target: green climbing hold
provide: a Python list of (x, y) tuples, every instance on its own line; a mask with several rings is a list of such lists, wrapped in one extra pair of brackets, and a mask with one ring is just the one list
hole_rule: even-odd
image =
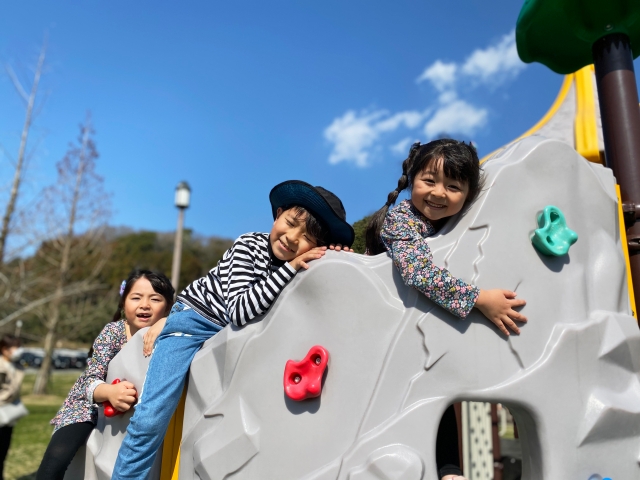
[(593, 62), (592, 47), (597, 40), (610, 33), (624, 33), (629, 37), (634, 59), (640, 55), (640, 0), (526, 0), (518, 18), (516, 28), (516, 38), (518, 54), (525, 63), (540, 62), (557, 73), (564, 74), (572, 73)]
[(531, 240), (535, 248), (541, 253), (545, 255), (561, 256), (567, 254), (570, 248), (578, 239), (577, 233), (568, 228), (564, 215), (560, 209), (554, 206), (546, 206), (539, 215), (537, 220), (539, 228), (536, 229)]

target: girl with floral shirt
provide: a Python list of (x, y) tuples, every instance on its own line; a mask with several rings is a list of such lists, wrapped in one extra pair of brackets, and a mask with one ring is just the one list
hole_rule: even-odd
[[(473, 202), (482, 189), (483, 177), (475, 149), (470, 145), (452, 139), (441, 139), (422, 145), (418, 142), (412, 146), (408, 158), (402, 163), (403, 171), (396, 189), (389, 194), (387, 204), (373, 216), (366, 233), (367, 249), (371, 255), (388, 251), (406, 284), (419, 290), (436, 303), (460, 318), (465, 318), (475, 306), (505, 334), (509, 335), (508, 328), (519, 334), (519, 330), (514, 321), (526, 322), (526, 317), (513, 309), (525, 305), (525, 300), (516, 299), (516, 292), (500, 289), (484, 290), (456, 278), (447, 270), (434, 264), (428, 241), (444, 224), (451, 217)], [(400, 192), (410, 187), (411, 198), (390, 209), (395, 202)]]
[(51, 422), (54, 427), (54, 432), (36, 476), (36, 480), (63, 479), (66, 471), (77, 451), (86, 441), (97, 422), (98, 404), (109, 401), (116, 410), (123, 412), (129, 410), (138, 398), (135, 388), (130, 382), (124, 381), (114, 385), (105, 384), (109, 363), (136, 332), (144, 327), (153, 326), (144, 337), (145, 351), (152, 344), (164, 325), (166, 316), (173, 302), (174, 290), (167, 276), (144, 270), (138, 270), (133, 272), (123, 284), (118, 308), (113, 320), (105, 326), (94, 342), (91, 357), (84, 372), (74, 384), (61, 408)]
[[(435, 235), (448, 219), (461, 211), (475, 200), (483, 187), (483, 177), (476, 151), (472, 146), (456, 140), (442, 139), (422, 145), (418, 142), (411, 147), (408, 158), (402, 163), (402, 173), (396, 189), (389, 193), (386, 205), (373, 215), (366, 233), (367, 252), (373, 255), (387, 251), (406, 284), (419, 290), (434, 302), (460, 318), (466, 318), (474, 306), (497, 326), (501, 332), (508, 336), (510, 330), (520, 333), (515, 321), (526, 322), (526, 317), (514, 309), (525, 305), (525, 300), (516, 299), (516, 292), (501, 289), (484, 290), (455, 277), (446, 269), (434, 264), (432, 254), (428, 244), (429, 237)], [(459, 468), (453, 465), (442, 465), (438, 462), (439, 478), (446, 480), (461, 478)], [(399, 192), (410, 188), (410, 198), (389, 209), (397, 200)], [(445, 456), (456, 458), (458, 454), (457, 448), (446, 448)], [(455, 424), (448, 421), (446, 430), (455, 430)]]

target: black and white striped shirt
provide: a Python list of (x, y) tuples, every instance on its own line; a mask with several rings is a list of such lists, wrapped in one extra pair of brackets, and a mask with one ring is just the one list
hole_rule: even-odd
[(276, 258), (271, 251), (268, 233), (253, 233), (241, 235), (213, 269), (205, 276), (195, 281), (184, 289), (178, 296), (177, 300), (192, 308), (202, 316), (223, 327), (231, 322), (238, 326), (242, 326), (252, 319), (265, 313), (270, 307), (287, 284), (296, 275), (296, 270), (288, 263)]

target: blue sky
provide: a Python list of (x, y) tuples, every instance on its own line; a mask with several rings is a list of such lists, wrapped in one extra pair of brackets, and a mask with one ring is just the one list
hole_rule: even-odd
[[(331, 189), (343, 199), (351, 223), (379, 208), (395, 185), (410, 141), (426, 140), (443, 132), (478, 144), (481, 156), (520, 135), (537, 121), (552, 104), (563, 78), (540, 65), (523, 65), (514, 54), (513, 31), (521, 3), (511, 0), (486, 2), (474, 0), (372, 2), (363, 0), (326, 0), (322, 2), (264, 1), (120, 1), (23, 0), (4, 3), (0, 17), (0, 60), (26, 76), (35, 60), (45, 31), (49, 32), (47, 67), (41, 90), (47, 94), (33, 129), (30, 146), (38, 145), (29, 166), (24, 201), (54, 176), (54, 166), (78, 132), (77, 125), (91, 109), (99, 153), (98, 168), (114, 198), (111, 224), (164, 231), (175, 229), (174, 186), (182, 179), (192, 184), (192, 206), (186, 214), (186, 225), (201, 234), (235, 237), (247, 231), (266, 230), (271, 224), (268, 194), (273, 185), (288, 179), (299, 179)], [(23, 117), (22, 106), (6, 75), (0, 73), (0, 144), (15, 156)], [(7, 159), (0, 155), (0, 195), (5, 195), (11, 169)]]

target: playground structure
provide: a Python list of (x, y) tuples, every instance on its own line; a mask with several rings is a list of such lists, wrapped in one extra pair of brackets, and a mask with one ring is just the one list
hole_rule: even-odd
[[(464, 217), (452, 219), (431, 243), (435, 260), (463, 279), (485, 287), (503, 286), (530, 300), (525, 310), (530, 320), (520, 335), (506, 339), (480, 314), (474, 311), (466, 321), (458, 320), (403, 283), (388, 257), (333, 253), (296, 277), (267, 316), (241, 329), (229, 327), (206, 343), (192, 363), (184, 413), (179, 464), (160, 478), (201, 479), (435, 479), (435, 439), (440, 417), (449, 404), (463, 400), (499, 402), (509, 407), (518, 424), (523, 450), (523, 479), (586, 478), (594, 474), (612, 478), (637, 478), (640, 470), (640, 337), (628, 294), (625, 255), (621, 246), (620, 211), (612, 172), (598, 164), (587, 162), (565, 143), (534, 136), (515, 143), (484, 163), (489, 187)], [(303, 359), (313, 345), (321, 345), (331, 355), (320, 397), (297, 402), (286, 397), (283, 378), (287, 361)], [(567, 226), (580, 237), (565, 256), (545, 256), (530, 241), (539, 211), (552, 204), (563, 212)], [(86, 479), (108, 479), (127, 418), (105, 419), (101, 410), (99, 425), (88, 444), (99, 473)], [(125, 346), (110, 367), (108, 380), (124, 374), (139, 387), (144, 375), (140, 333)], [(163, 463), (172, 463), (166, 448)]]
[[(640, 121), (637, 94), (606, 100), (617, 92), (606, 83), (628, 84), (629, 39), (638, 29), (638, 14), (625, 24), (608, 16), (598, 20), (611, 28), (586, 45), (594, 47), (597, 65), (571, 64), (555, 103), (545, 117), (523, 136), (484, 159), (488, 189), (465, 216), (452, 219), (431, 243), (436, 263), (447, 266), (454, 275), (485, 288), (512, 288), (529, 301), (525, 311), (530, 320), (521, 337), (502, 338), (478, 312), (462, 322), (403, 285), (387, 256), (367, 257), (333, 252), (294, 280), (267, 316), (240, 330), (230, 327), (206, 343), (193, 362), (186, 397), (166, 436), (160, 479), (214, 479), (435, 479), (435, 438), (440, 417), (447, 406), (461, 400), (498, 402), (510, 407), (518, 425), (523, 449), (523, 480), (608, 477), (615, 479), (638, 478), (640, 471), (640, 335), (635, 321), (634, 280), (638, 286), (635, 215), (640, 209), (640, 174), (632, 164), (640, 165)], [(286, 361), (302, 359), (314, 344), (327, 348), (330, 358), (321, 396), (298, 403), (287, 397), (282, 384)], [(105, 419), (101, 410), (99, 424), (88, 445), (83, 477), (68, 474), (66, 478), (108, 478), (128, 418)], [(539, 213), (549, 205), (557, 206), (579, 238), (566, 255), (549, 258), (530, 243)], [(143, 357), (134, 337), (110, 368), (108, 380), (125, 376), (140, 388), (147, 365), (131, 358)], [(546, 19), (557, 10), (544, 10), (553, 2), (528, 1), (520, 18), (534, 32), (538, 15)], [(525, 56), (526, 30), (519, 22), (518, 45), (524, 60), (535, 60), (540, 51)], [(624, 117), (625, 124), (612, 128), (610, 117)], [(612, 63), (603, 52), (623, 53)], [(559, 70), (552, 57), (540, 59)], [(621, 189), (609, 170), (599, 164), (613, 168)], [(571, 45), (582, 53), (585, 45)], [(131, 364), (141, 369), (132, 375)]]
[[(530, 300), (525, 310), (530, 320), (520, 335), (506, 339), (478, 312), (462, 322), (404, 285), (387, 256), (365, 257), (352, 254), (332, 254), (293, 281), (267, 316), (243, 329), (228, 328), (205, 344), (192, 363), (185, 409), (179, 479), (266, 478), (299, 479), (436, 479), (435, 439), (441, 415), (449, 404), (462, 400), (499, 402), (509, 407), (518, 424), (523, 450), (523, 479), (588, 478), (594, 474), (615, 478), (637, 478), (640, 471), (640, 335), (630, 307), (621, 243), (615, 182), (609, 169), (586, 162), (573, 149), (558, 141), (532, 137), (518, 142), (485, 163), (489, 188), (464, 217), (451, 220), (431, 243), (435, 260), (463, 279), (487, 288), (501, 285)], [(300, 359), (316, 344), (324, 346), (331, 356), (321, 398), (296, 403), (284, 395), (282, 377), (287, 360)], [(539, 211), (551, 203), (560, 209), (579, 238), (565, 256), (547, 257), (533, 247), (531, 237)]]

